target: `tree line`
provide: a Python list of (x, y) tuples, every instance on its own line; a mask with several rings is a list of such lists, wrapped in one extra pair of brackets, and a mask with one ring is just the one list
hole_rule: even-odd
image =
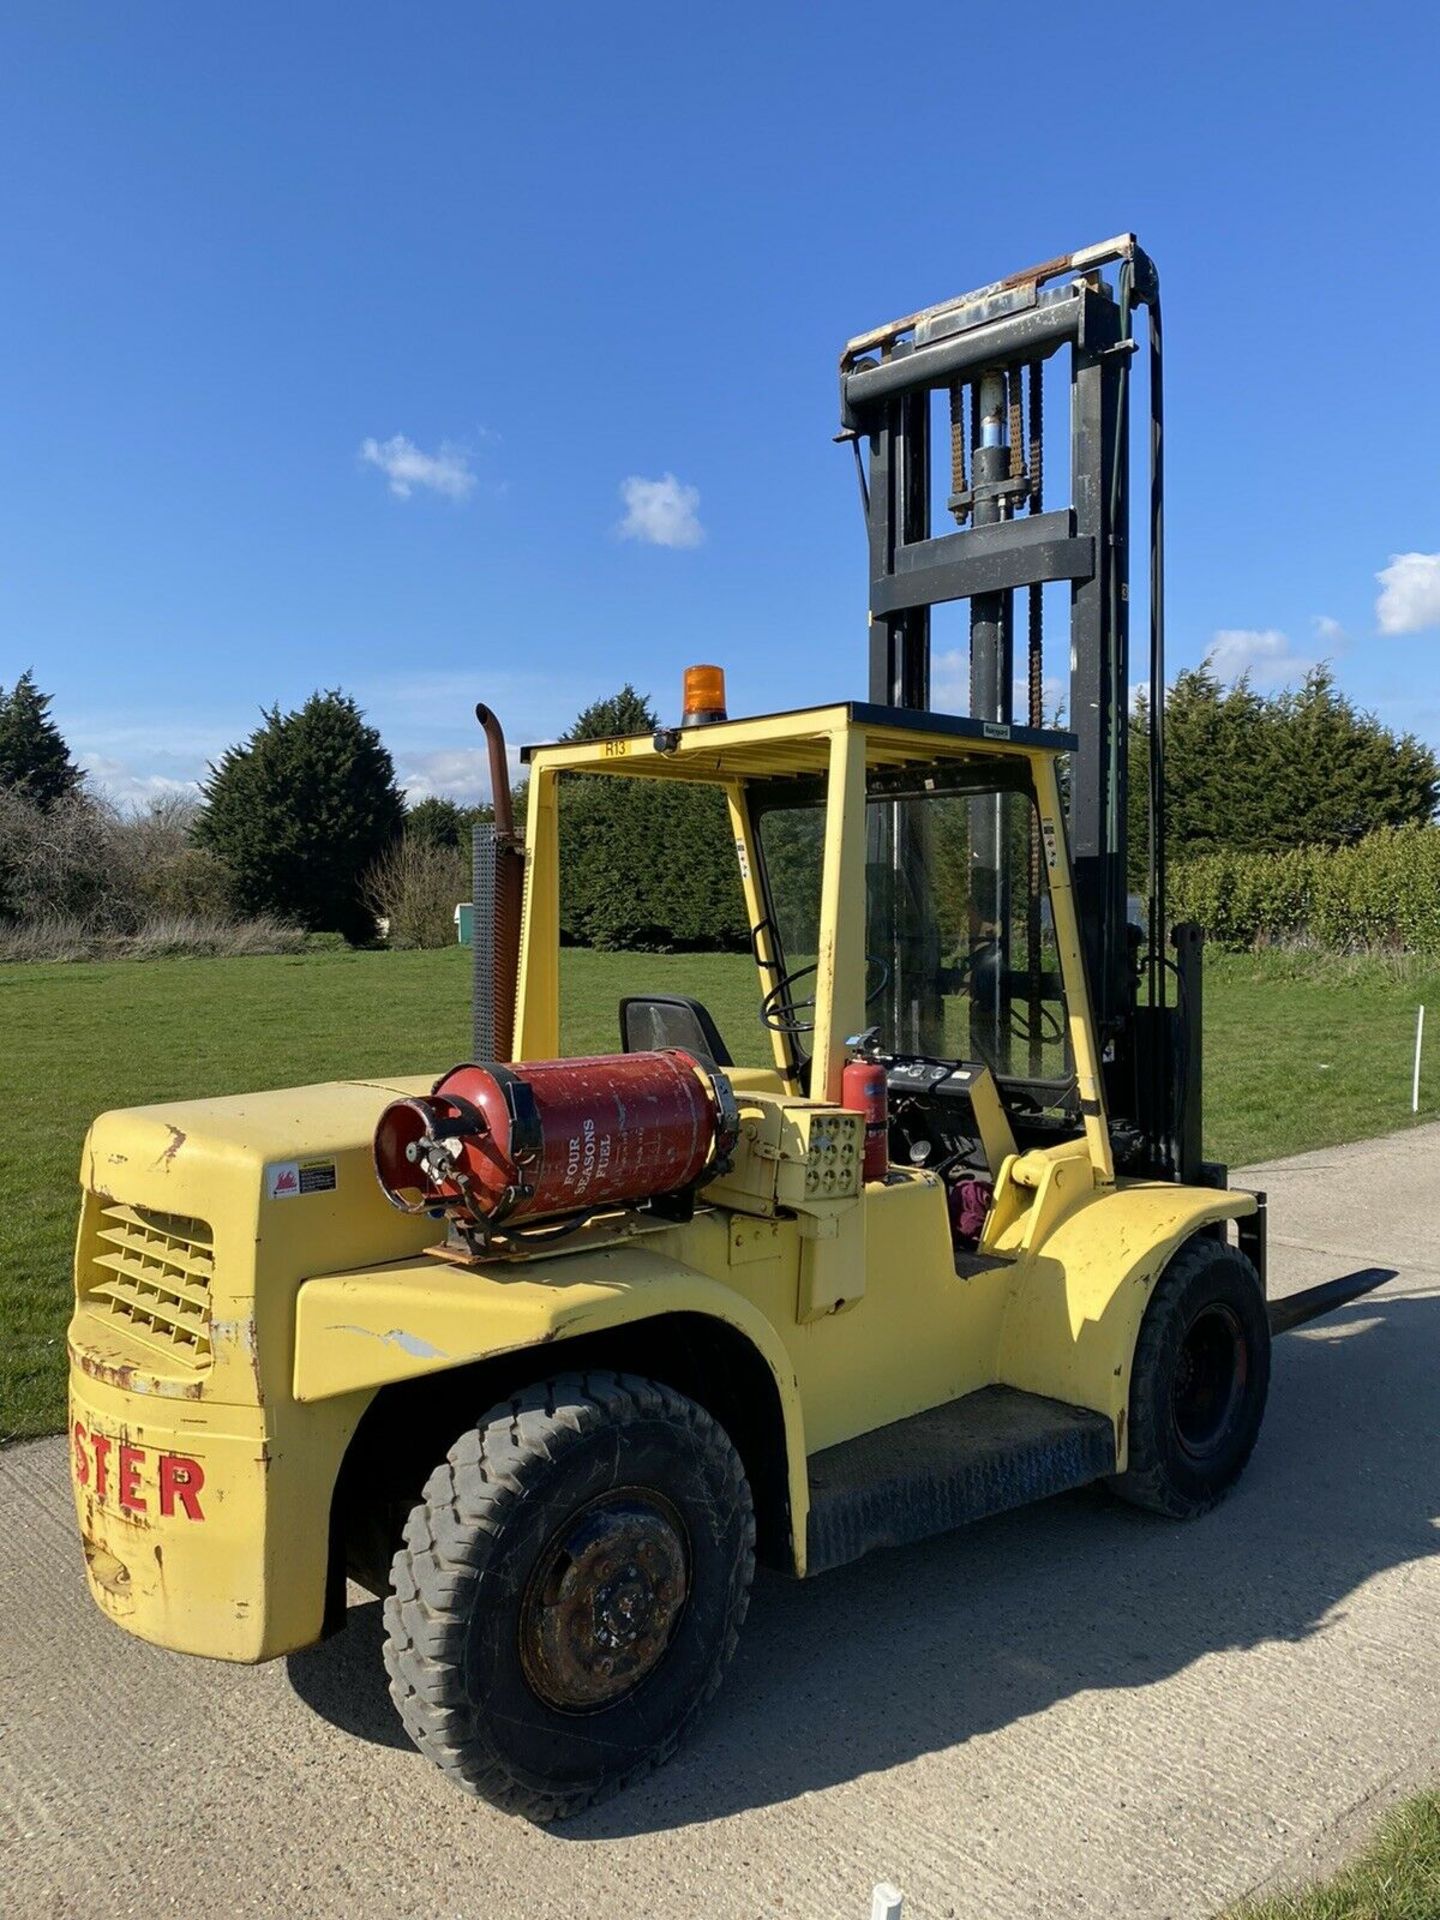
[[(1263, 695), (1245, 677), (1226, 688), (1207, 664), (1180, 672), (1166, 697), (1164, 723), (1169, 860), (1174, 863), (1217, 853), (1279, 853), (1306, 847), (1352, 847), (1374, 831), (1431, 823), (1440, 800), (1440, 764), (1432, 750), (1410, 733), (1397, 734), (1343, 695), (1328, 664), (1311, 669), (1300, 687)], [(1129, 839), (1132, 883), (1145, 872), (1150, 716), (1142, 693), (1130, 718)]]
[[(126, 820), (92, 789), (50, 714), (50, 701), (29, 672), (0, 694), (0, 924), (60, 917), (133, 931), (148, 913), (277, 925), (367, 943), (383, 922), (393, 944), (433, 945), (453, 938), (453, 903), (469, 895), (469, 833), (490, 811), (436, 796), (407, 807), (389, 750), (350, 694), (319, 690), (295, 710), (267, 709), (250, 735), (220, 756), (190, 802), (171, 799)], [(1352, 847), (1377, 831), (1416, 828), (1435, 820), (1440, 766), (1430, 748), (1354, 706), (1326, 667), (1314, 669), (1299, 689), (1264, 695), (1244, 680), (1226, 688), (1205, 665), (1181, 673), (1167, 695), (1165, 721), (1170, 861), (1175, 868), (1222, 853), (1245, 856)], [(749, 936), (723, 797), (702, 785), (573, 776), (562, 783), (562, 937), (578, 946), (743, 950)], [(651, 700), (629, 685), (582, 710), (562, 739), (649, 732), (657, 723)], [(1132, 880), (1145, 870), (1148, 716), (1141, 700), (1130, 718)]]

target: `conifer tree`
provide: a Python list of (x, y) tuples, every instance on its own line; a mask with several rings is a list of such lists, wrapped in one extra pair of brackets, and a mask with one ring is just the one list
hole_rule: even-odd
[(408, 807), (405, 818), (405, 835), (409, 841), (430, 846), (451, 848), (469, 851), (473, 826), (493, 818), (493, 811), (489, 804), (467, 807), (448, 797), (431, 795)]
[[(1434, 818), (1440, 794), (1440, 765), (1434, 752), (1411, 734), (1397, 734), (1343, 695), (1328, 664), (1311, 669), (1300, 688), (1262, 696), (1244, 676), (1227, 689), (1207, 665), (1181, 672), (1166, 695), (1165, 738), (1169, 854), (1172, 859), (1224, 850), (1251, 852), (1283, 851), (1294, 847), (1350, 845), (1379, 828), (1426, 823)], [(1131, 885), (1138, 885), (1145, 870), (1147, 837), (1148, 711), (1142, 696), (1130, 719), (1129, 821)]]
[(205, 804), (195, 826), (196, 841), (219, 856), (233, 873), (236, 902), (243, 910), (274, 912), (312, 930), (338, 931), (353, 942), (371, 938), (375, 923), (361, 891), (364, 873), (402, 831), (405, 809), (390, 755), (351, 697), (333, 689), (316, 693), (296, 712), (269, 711), (248, 741), (227, 750), (203, 787)]
[(74, 764), (63, 736), (49, 715), (51, 697), (39, 690), (31, 671), (26, 671), (8, 692), (0, 687), (0, 787), (19, 791), (46, 811), (80, 792), (84, 772)]
[[(739, 949), (746, 943), (747, 929), (735, 854), (723, 795), (711, 786), (679, 780), (570, 776), (562, 781), (560, 802), (562, 931), (567, 940), (590, 947), (642, 949)], [(628, 683), (615, 694), (589, 704), (562, 737), (571, 741), (652, 732), (657, 723), (652, 702)]]

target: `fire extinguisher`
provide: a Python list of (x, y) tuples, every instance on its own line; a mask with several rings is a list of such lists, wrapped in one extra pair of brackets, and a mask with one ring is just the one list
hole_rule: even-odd
[(842, 1078), (842, 1104), (848, 1109), (861, 1112), (865, 1120), (863, 1163), (863, 1177), (866, 1182), (884, 1179), (889, 1163), (888, 1089), (885, 1066), (877, 1062), (857, 1057), (844, 1066)]

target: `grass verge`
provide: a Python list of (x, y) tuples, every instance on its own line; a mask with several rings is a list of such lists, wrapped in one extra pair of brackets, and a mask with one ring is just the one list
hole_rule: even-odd
[(1440, 1913), (1440, 1796), (1427, 1793), (1399, 1806), (1381, 1825), (1369, 1846), (1333, 1879), (1317, 1887), (1249, 1902), (1230, 1910), (1221, 1920), (1435, 1920)]
[(151, 914), (135, 931), (122, 932), (95, 926), (80, 918), (53, 916), (22, 922), (0, 924), (0, 964), (18, 964), (52, 962), (78, 963), (105, 959), (209, 958), (288, 954), (339, 942), (340, 935), (317, 937), (267, 914), (240, 921), (196, 913)]
[(1393, 1131), (1409, 1123), (1417, 1005), (1430, 1007), (1428, 1066), (1422, 1078), (1420, 1119), (1436, 1117), (1440, 1098), (1440, 963), (1270, 951), (1249, 955), (1209, 954), (1205, 966), (1205, 1100), (1207, 1151), (1234, 1166)]
[[(309, 952), (285, 956), (16, 966), (0, 970), (0, 1091), (7, 1123), (0, 1139), (0, 1440), (52, 1431), (63, 1423), (64, 1340), (79, 1153), (89, 1119), (107, 1108), (339, 1078), (444, 1069), (468, 1053), (468, 954), (448, 949), (405, 953)], [(1407, 1123), (1416, 1003), (1427, 999), (1440, 1023), (1440, 970), (1267, 953), (1251, 958), (1216, 954), (1206, 967), (1208, 1150), (1232, 1165), (1386, 1131)], [(722, 955), (630, 955), (571, 951), (563, 959), (564, 1047), (571, 1053), (615, 1048), (619, 995), (648, 988), (694, 993), (708, 1004), (741, 1063), (766, 1059), (756, 1018), (754, 975), (746, 959)], [(1440, 1033), (1436, 1033), (1421, 1108), (1432, 1118), (1440, 1101)]]

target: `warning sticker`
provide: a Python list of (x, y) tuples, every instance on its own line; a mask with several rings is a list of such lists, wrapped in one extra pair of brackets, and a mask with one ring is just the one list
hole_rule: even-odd
[(746, 844), (742, 837), (736, 837), (734, 843), (742, 882), (749, 880), (750, 872)]
[(267, 1169), (267, 1197), (274, 1199), (334, 1190), (337, 1184), (336, 1163), (331, 1160), (317, 1160), (306, 1162), (288, 1162), (275, 1164)]
[(1049, 870), (1055, 870), (1058, 858), (1056, 825), (1053, 820), (1047, 817), (1042, 817), (1042, 832), (1045, 854), (1046, 865)]

